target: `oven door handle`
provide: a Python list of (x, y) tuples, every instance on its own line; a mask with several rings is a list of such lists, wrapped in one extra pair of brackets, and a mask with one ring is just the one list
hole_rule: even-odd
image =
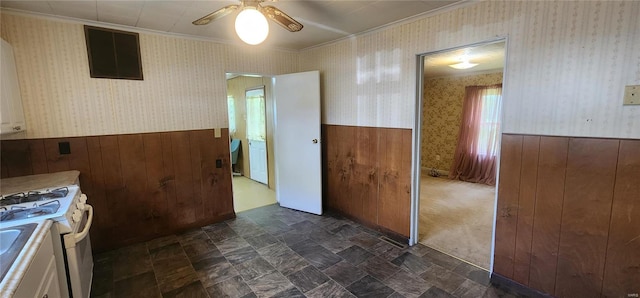
[(84, 228), (82, 232), (75, 234), (74, 236), (76, 243), (82, 241), (87, 235), (92, 224), (93, 216), (94, 215), (93, 208), (91, 205), (87, 204), (85, 206), (85, 211), (88, 211), (89, 214)]

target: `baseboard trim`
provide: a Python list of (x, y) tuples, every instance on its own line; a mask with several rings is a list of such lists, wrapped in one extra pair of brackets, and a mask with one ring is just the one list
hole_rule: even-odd
[(387, 228), (356, 217), (350, 215), (337, 209), (324, 206), (329, 210), (327, 211), (333, 212), (358, 223), (377, 232), (378, 232), (384, 236), (386, 236), (392, 240), (406, 245), (408, 246), (409, 240), (407, 236), (402, 235)]
[(553, 298), (553, 296), (536, 290), (528, 287), (510, 279), (494, 272), (492, 273), (490, 283), (496, 287), (513, 294), (521, 295), (525, 297), (536, 297)]
[(105, 246), (101, 247), (95, 247), (93, 252), (98, 253), (112, 250), (117, 249), (131, 245), (144, 242), (155, 239), (160, 237), (169, 236), (174, 234), (178, 234), (189, 230), (203, 227), (208, 225), (222, 222), (236, 217), (235, 212), (225, 214), (216, 216), (203, 220), (191, 223), (180, 227), (175, 229), (170, 229), (157, 233), (146, 235), (139, 237), (134, 238), (119, 242), (114, 242), (110, 245)]
[(443, 170), (434, 168), (426, 167), (421, 167), (422, 172), (424, 172), (428, 174), (433, 170), (434, 170), (442, 177), (448, 177), (450, 172), (448, 171)]

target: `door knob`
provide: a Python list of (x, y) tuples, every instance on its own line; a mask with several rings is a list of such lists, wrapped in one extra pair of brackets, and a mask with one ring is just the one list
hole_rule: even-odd
[(315, 144), (319, 143), (318, 142), (318, 139), (314, 139), (311, 141)]

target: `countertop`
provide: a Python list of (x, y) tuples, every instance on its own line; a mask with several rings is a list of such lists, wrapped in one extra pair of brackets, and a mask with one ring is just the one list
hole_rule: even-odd
[(26, 192), (31, 190), (52, 188), (65, 186), (73, 184), (78, 185), (80, 172), (75, 170), (68, 171), (45, 174), (32, 175), (9, 178), (4, 179), (0, 179), (0, 194), (4, 195), (8, 194), (12, 194), (20, 192)]
[(37, 226), (23, 248), (21, 252), (11, 266), (6, 275), (0, 283), (0, 297), (12, 297), (21, 281), (28, 268), (47, 235), (50, 231), (51, 226), (53, 222), (50, 220), (45, 220), (43, 221), (39, 221)]

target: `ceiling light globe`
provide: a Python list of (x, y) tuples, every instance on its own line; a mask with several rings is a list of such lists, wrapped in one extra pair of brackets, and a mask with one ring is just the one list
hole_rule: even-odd
[(472, 68), (478, 65), (477, 63), (471, 63), (468, 61), (463, 61), (463, 62), (455, 64), (450, 65), (448, 66), (457, 69), (467, 69)]
[(240, 39), (246, 43), (252, 45), (256, 45), (262, 43), (267, 38), (269, 31), (269, 25), (265, 16), (255, 8), (251, 7), (247, 7), (238, 14), (235, 23), (235, 30)]

